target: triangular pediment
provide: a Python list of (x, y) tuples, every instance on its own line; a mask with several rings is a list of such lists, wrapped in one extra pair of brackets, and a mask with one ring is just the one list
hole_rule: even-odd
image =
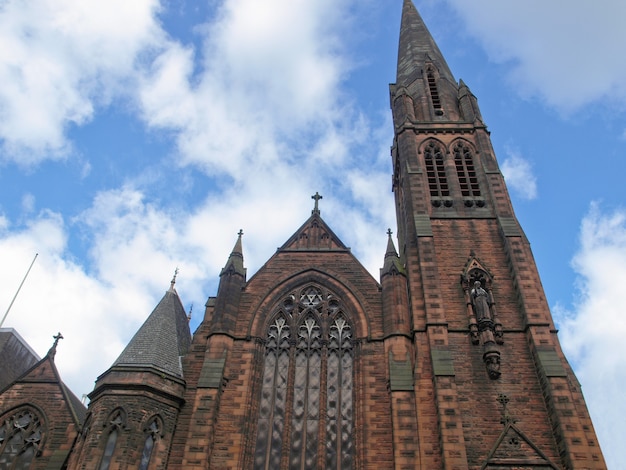
[(478, 270), (483, 272), (487, 274), (490, 278), (494, 278), (493, 277), (489, 270), (473, 252), (472, 252), (469, 257), (465, 265), (463, 272), (464, 275), (468, 275), (472, 271)]
[(3, 391), (7, 391), (13, 387), (28, 387), (32, 384), (40, 390), (38, 393), (41, 398), (52, 395), (59, 390), (62, 395), (66, 406), (75, 424), (79, 425), (84, 421), (87, 410), (80, 400), (62, 381), (53, 359), (54, 355), (49, 352), (46, 356), (28, 370)]
[(504, 429), (483, 465), (480, 470), (515, 468), (514, 469), (550, 470), (558, 469), (532, 441), (514, 424), (510, 422), (506, 424)]
[(318, 251), (331, 251), (335, 250), (342, 251), (349, 250), (327, 225), (318, 213), (313, 213), (309, 219), (295, 232), (278, 251), (288, 251), (292, 250), (307, 251), (311, 250)]

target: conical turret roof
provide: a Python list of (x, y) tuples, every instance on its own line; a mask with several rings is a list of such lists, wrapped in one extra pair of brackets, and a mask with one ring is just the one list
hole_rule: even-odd
[(173, 281), (172, 286), (167, 292), (115, 362), (113, 366), (153, 367), (178, 377), (183, 376), (180, 358), (186, 354), (191, 343), (191, 336), (186, 313), (179, 297), (173, 286)]

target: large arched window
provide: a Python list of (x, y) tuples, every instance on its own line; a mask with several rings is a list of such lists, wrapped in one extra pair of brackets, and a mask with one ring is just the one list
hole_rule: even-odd
[(287, 295), (274, 310), (266, 338), (264, 365), (259, 411), (254, 465), (255, 469), (279, 469), (284, 458), (291, 469), (352, 469), (354, 464), (353, 415), (353, 349), (352, 328), (337, 296), (317, 286), (310, 285)]
[(42, 423), (42, 419), (34, 408), (29, 406), (25, 406), (9, 412), (0, 418), (0, 469), (15, 470), (25, 470), (29, 468), (35, 456), (39, 454), (43, 445), (44, 439), (44, 427)]
[(476, 171), (473, 159), (472, 151), (467, 143), (460, 141), (454, 145), (453, 150), (457, 174), (462, 196), (465, 197), (480, 197), (481, 195)]
[(449, 189), (445, 170), (443, 153), (440, 146), (431, 140), (424, 149), (424, 157), (429, 189), (431, 197), (445, 197), (449, 196)]

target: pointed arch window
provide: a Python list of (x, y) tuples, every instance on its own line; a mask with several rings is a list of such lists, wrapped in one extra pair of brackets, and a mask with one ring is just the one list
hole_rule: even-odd
[(147, 428), (144, 431), (145, 436), (144, 445), (140, 462), (139, 470), (147, 470), (152, 456), (153, 450), (156, 444), (157, 440), (160, 436), (163, 425), (159, 417), (156, 416), (151, 418), (148, 422)]
[(424, 157), (429, 189), (431, 197), (447, 197), (450, 193), (445, 170), (443, 153), (440, 146), (431, 140), (426, 146), (424, 150)]
[(257, 429), (254, 469), (273, 469), (285, 466), (296, 469), (353, 469), (354, 455), (353, 432), (353, 349), (352, 328), (338, 298), (317, 286), (308, 286), (301, 290), (289, 294), (276, 309), (266, 337), (264, 365)]
[(109, 415), (106, 426), (108, 431), (102, 459), (100, 463), (99, 470), (108, 470), (110, 466), (113, 455), (114, 455), (118, 438), (121, 431), (125, 426), (126, 422), (126, 414), (123, 410), (118, 408)]
[(481, 193), (478, 182), (478, 179), (474, 163), (473, 154), (471, 149), (467, 143), (463, 142), (458, 142), (453, 149), (455, 164), (462, 197), (480, 197)]
[(42, 419), (35, 409), (29, 406), (25, 406), (15, 410), (11, 411), (0, 418), (0, 468), (4, 469), (19, 470), (24, 470), (29, 469), (34, 458), (40, 453), (43, 446), (44, 438), (44, 428)]

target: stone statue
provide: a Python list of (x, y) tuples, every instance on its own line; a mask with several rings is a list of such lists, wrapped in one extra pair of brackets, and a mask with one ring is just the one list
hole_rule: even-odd
[(491, 320), (490, 306), (488, 293), (486, 291), (481, 285), (481, 282), (477, 280), (474, 283), (474, 287), (471, 292), (471, 296), (473, 304), (476, 317), (479, 323), (482, 320)]

